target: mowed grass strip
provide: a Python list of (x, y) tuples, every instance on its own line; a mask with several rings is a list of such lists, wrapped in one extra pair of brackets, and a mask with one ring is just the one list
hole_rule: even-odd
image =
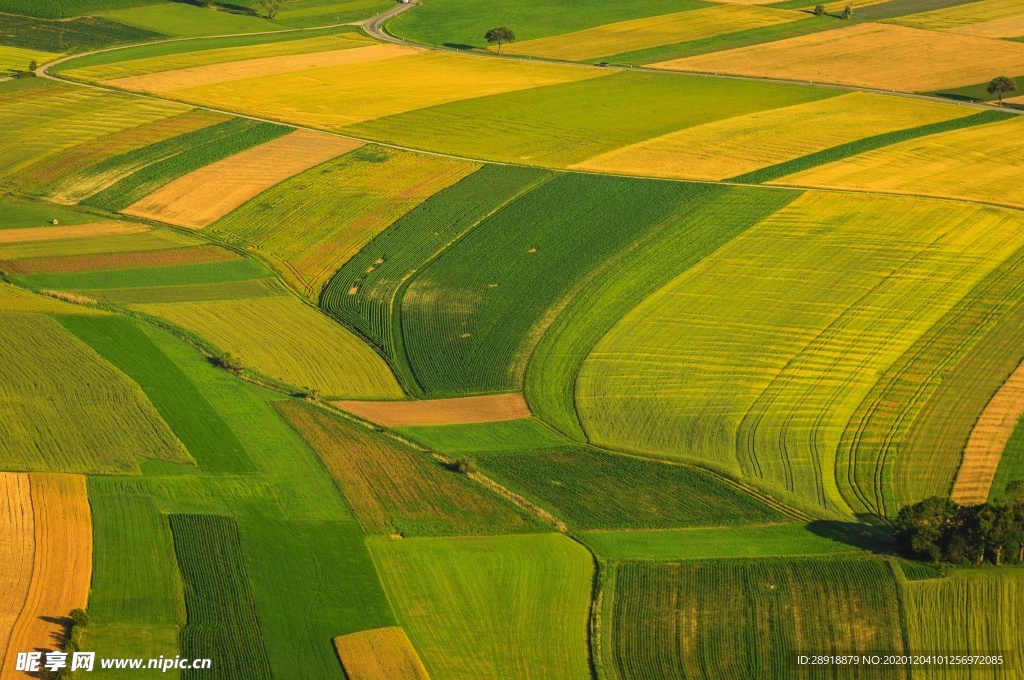
[(836, 484), (835, 463), (840, 439), (851, 416), (874, 384), (877, 373), (886, 369), (991, 271), (1019, 248), (1019, 215), (1007, 210), (908, 198), (808, 192), (733, 240), (635, 307), (595, 346), (580, 370), (576, 395), (584, 430), (597, 445), (695, 458), (757, 478), (826, 507), (847, 509)]
[(567, 443), (562, 437), (536, 419), (523, 418), (496, 422), (459, 424), (455, 425), (411, 426), (396, 428), (399, 433), (424, 446), (437, 451), (453, 454), (493, 451), (541, 449), (562, 446)]
[(325, 311), (358, 330), (394, 361), (401, 371), (409, 373), (396, 321), (403, 287), (416, 272), (486, 218), (551, 177), (550, 173), (526, 168), (486, 164), (459, 181), (437, 192), (396, 220), (351, 257), (332, 277), (322, 290), (318, 303)]
[(268, 680), (273, 677), (261, 632), (236, 521), (232, 517), (195, 514), (172, 514), (169, 518), (174, 540), (174, 548), (183, 583), (188, 622), (180, 631), (181, 652), (183, 657), (218, 659), (218, 675), (234, 680)]
[(343, 129), (357, 136), (434, 151), (460, 154), (475, 158), (552, 167), (564, 167), (616, 149), (697, 125), (778, 107), (784, 107), (834, 96), (836, 92), (826, 88), (717, 78), (600, 70), (604, 77), (475, 98), (426, 108), (353, 125)]
[(993, 72), (1024, 73), (1024, 45), (974, 36), (937, 32), (886, 24), (866, 23), (776, 42), (658, 63), (655, 67), (674, 70), (729, 74), (848, 85), (907, 92), (927, 92), (975, 84), (990, 79)]
[(776, 183), (823, 187), (828, 186), (894, 193), (955, 197), (963, 199), (1024, 207), (1024, 188), (1018, 180), (1024, 163), (1021, 154), (1024, 144), (1020, 133), (1024, 128), (1024, 119), (1015, 119), (956, 130), (879, 149), (786, 177)]
[(487, 61), (471, 56), (428, 51), (418, 51), (409, 55), (313, 69), (305, 71), (262, 76), (257, 73), (248, 78), (198, 87), (183, 87), (165, 93), (178, 99), (330, 130), (372, 119), (459, 100), (606, 76), (607, 72), (596, 69), (515, 61)]
[[(815, 649), (824, 653), (903, 653), (896, 579), (889, 565), (881, 559), (815, 558), (784, 559), (709, 561), (660, 564), (629, 562), (615, 566), (613, 590), (604, 595), (612, 600), (607, 622), (603, 621), (605, 657), (621, 678), (674, 677), (748, 677), (754, 668), (758, 678), (792, 678), (792, 650)], [(905, 678), (903, 667), (885, 667), (871, 677)]]
[(585, 548), (558, 534), (516, 536), (413, 539), (372, 539), (367, 542), (397, 616), (432, 677), (459, 678), (501, 677), (588, 678), (587, 621), (593, 566), (592, 558)]
[(696, 526), (722, 526), (784, 522), (788, 519), (785, 515), (718, 478), (695, 468), (617, 455), (581, 447), (572, 447), (528, 453), (515, 451), (477, 456), (476, 461), (486, 475), (564, 519), (571, 527), (582, 530), (605, 529), (645, 529)]
[(274, 404), (278, 410), (306, 440), (320, 458), (354, 511), (365, 531), (374, 534), (398, 534), (404, 537), (533, 532), (547, 530), (537, 520), (525, 514), (500, 497), (462, 475), (448, 469), (428, 455), (309, 406), (293, 401)]
[(135, 474), (138, 470), (137, 458), (153, 458), (182, 463), (191, 462), (188, 453), (146, 398), (141, 389), (53, 320), (43, 315), (5, 313), (0, 329), (3, 360), (0, 364), (0, 396), (6, 416), (0, 423), (0, 448), (3, 467), (12, 470)]
[(429, 680), (429, 676), (419, 657), (404, 631), (398, 627), (388, 627), (339, 636), (333, 640), (343, 667), (348, 677), (363, 680)]
[(356, 398), (399, 398), (402, 392), (385, 362), (351, 332), (291, 296), (280, 296), (249, 300), (231, 300), (189, 303), (143, 304), (134, 306), (139, 310), (167, 320), (201, 336), (221, 350), (239, 357), (245, 367), (297, 387), (317, 390), (325, 395)]
[(189, 228), (200, 229), (209, 225), (267, 189), (303, 171), (361, 146), (361, 142), (305, 130), (297, 130), (290, 133), (205, 166), (173, 181), (125, 209), (124, 213)]
[(12, 274), (68, 273), (115, 269), (129, 269), (150, 266), (169, 266), (189, 264), (199, 264), (239, 259), (237, 253), (218, 246), (210, 245), (199, 245), (189, 247), (119, 253), (102, 253), (73, 256), (43, 257), (26, 258), (11, 260), (0, 260), (0, 268)]
[(807, 18), (805, 14), (777, 9), (738, 5), (723, 5), (615, 23), (557, 36), (513, 43), (502, 49), (507, 54), (536, 56), (548, 58), (579, 61), (625, 53), (648, 48), (706, 38), (722, 34), (795, 21)]
[(278, 184), (209, 227), (208, 232), (251, 251), (268, 261), (292, 284), (310, 298), (316, 298), (329, 279), (367, 243), (396, 220), (435, 193), (455, 183), (476, 169), (478, 165), (454, 159), (431, 157), (408, 152), (373, 146), (357, 149)]
[(24, 608), (32, 577), (35, 548), (35, 523), (30, 484), (28, 475), (2, 472), (0, 476), (0, 491), (5, 502), (0, 507), (0, 556), (3, 560), (3, 567), (0, 571), (0, 651), (0, 660), (6, 666), (10, 662), (6, 655), (11, 634), (20, 614)]
[(581, 169), (622, 174), (640, 174), (683, 179), (721, 180), (877, 134), (941, 122), (969, 115), (961, 107), (855, 92), (819, 101), (749, 114), (689, 128), (597, 156), (570, 167)]

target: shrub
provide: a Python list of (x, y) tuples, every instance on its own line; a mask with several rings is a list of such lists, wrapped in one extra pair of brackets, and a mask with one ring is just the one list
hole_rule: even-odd
[(813, 12), (815, 16), (823, 16), (825, 13), (825, 6), (822, 4), (817, 4), (815, 7)]

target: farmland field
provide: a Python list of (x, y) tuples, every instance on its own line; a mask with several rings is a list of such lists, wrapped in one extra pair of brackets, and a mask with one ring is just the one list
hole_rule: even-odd
[(1020, 5), (1012, 0), (980, 0), (980, 1), (914, 14), (890, 20), (891, 23), (912, 27), (935, 30), (958, 30), (958, 32), (973, 33), (971, 27), (999, 20), (1018, 17), (1024, 14)]
[(397, 627), (390, 627), (335, 637), (335, 644), (343, 666), (350, 677), (372, 680), (390, 680), (395, 677), (405, 680), (428, 680), (427, 672), (413, 647), (402, 629)]
[(537, 420), (528, 418), (481, 423), (410, 426), (395, 428), (403, 435), (425, 446), (445, 453), (466, 453), (482, 451), (509, 450), (527, 450), (561, 446), (566, 443), (564, 439)]

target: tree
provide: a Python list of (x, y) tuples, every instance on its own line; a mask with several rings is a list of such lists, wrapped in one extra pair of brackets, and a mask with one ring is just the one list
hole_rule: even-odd
[(239, 358), (229, 353), (225, 353), (216, 358), (216, 363), (223, 368), (236, 373), (244, 369), (244, 367)]
[(1018, 502), (1024, 501), (1024, 480), (1020, 479), (1015, 479), (1010, 481), (1006, 484), (1005, 491), (1006, 496), (1013, 501)]
[(998, 94), (999, 105), (1002, 106), (1003, 94), (1007, 92), (1015, 92), (1017, 88), (1015, 81), (1008, 77), (1004, 76), (1000, 76), (993, 79), (988, 85), (986, 89), (989, 94)]
[(260, 5), (265, 11), (268, 18), (272, 20), (276, 19), (280, 9), (283, 0), (260, 0)]
[(902, 508), (897, 517), (894, 528), (896, 537), (903, 551), (912, 556), (937, 562), (944, 556), (946, 540), (956, 519), (958, 507), (954, 502), (946, 498), (932, 497), (913, 505)]
[(484, 37), (489, 44), (498, 44), (498, 54), (500, 54), (502, 44), (507, 43), (515, 42), (516, 38), (514, 33), (509, 27), (499, 27), (488, 30)]
[(477, 470), (475, 462), (470, 459), (463, 459), (456, 461), (454, 467), (456, 472), (467, 475), (474, 474)]
[(826, 10), (825, 6), (822, 4), (817, 4), (815, 7), (813, 12), (815, 16), (822, 16), (825, 14)]
[(853, 9), (851, 4), (847, 4), (844, 9), (841, 15), (843, 19), (847, 20), (852, 18)]
[(36, 59), (32, 59), (29, 63), (28, 71), (30, 72), (34, 72), (38, 69), (38, 65)]

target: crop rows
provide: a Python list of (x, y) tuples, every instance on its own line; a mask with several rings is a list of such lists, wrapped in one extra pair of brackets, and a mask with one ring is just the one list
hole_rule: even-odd
[[(271, 680), (272, 675), (260, 628), (236, 523), (232, 517), (192, 514), (171, 514), (170, 523), (174, 538), (174, 546), (183, 581), (188, 623), (179, 632), (182, 657), (215, 659), (217, 676), (228, 680)], [(182, 677), (188, 680), (205, 676), (203, 670), (183, 672)]]
[(405, 436), (433, 450), (452, 454), (493, 451), (514, 451), (523, 452), (533, 449), (551, 448), (566, 445), (566, 440), (536, 419), (530, 418), (488, 422), (440, 425), (400, 427), (396, 429)]
[[(882, 560), (830, 558), (685, 562), (667, 564), (627, 562), (615, 567), (612, 611), (607, 643), (614, 668), (622, 680), (673, 680), (679, 678), (792, 678), (794, 653), (902, 653), (903, 647), (895, 579), (889, 566)], [(900, 667), (873, 668), (862, 675), (853, 670), (841, 677), (904, 678), (904, 671)], [(809, 670), (806, 677), (834, 677), (834, 667)]]
[[(99, 17), (79, 17), (64, 21), (51, 21), (14, 14), (5, 14), (0, 29), (0, 44), (59, 53), (67, 53), (93, 50), (118, 44), (140, 42), (161, 37), (159, 33), (115, 22)], [(34, 0), (5, 0), (0, 6), (0, 11), (9, 11), (13, 9), (7, 2), (18, 2), (33, 8), (39, 4)]]

